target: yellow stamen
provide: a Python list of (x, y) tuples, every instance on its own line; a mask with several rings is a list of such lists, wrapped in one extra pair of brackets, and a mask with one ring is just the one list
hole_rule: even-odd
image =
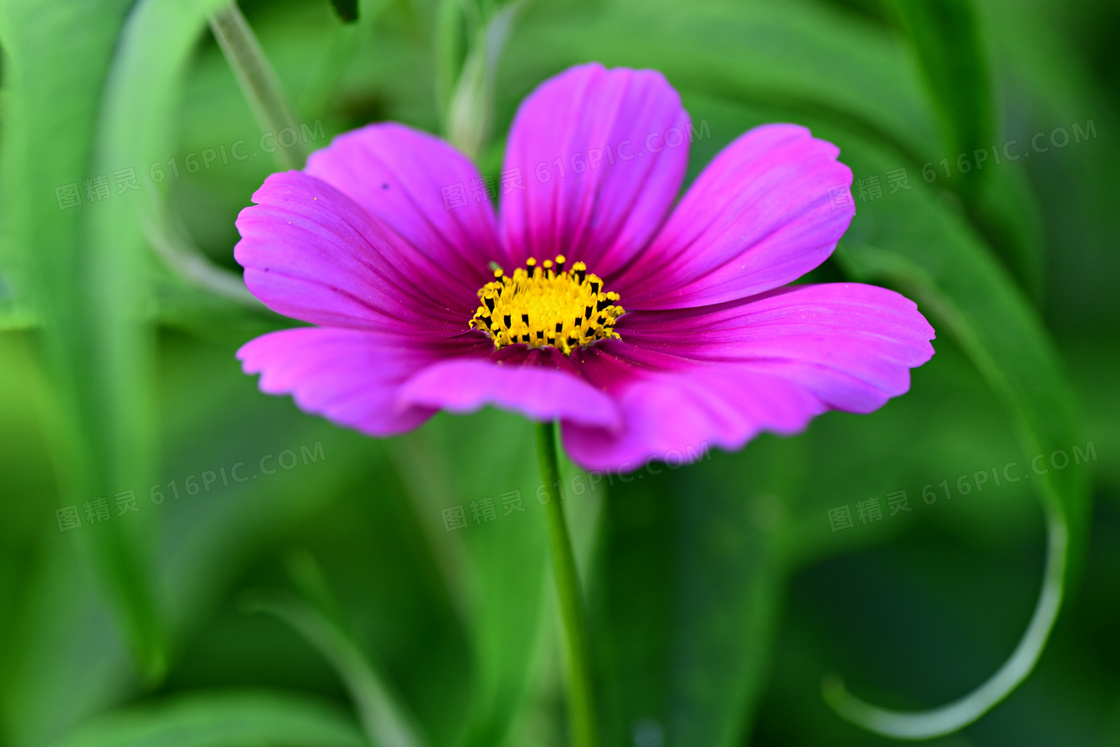
[(568, 356), (574, 349), (601, 339), (620, 338), (613, 328), (616, 319), (626, 312), (617, 303), (619, 295), (613, 292), (604, 292), (601, 278), (588, 272), (584, 262), (575, 262), (570, 269), (564, 269), (567, 259), (559, 254), (554, 260), (545, 260), (539, 268), (535, 258), (528, 259), (525, 268), (518, 268), (510, 275), (505, 275), (500, 268), (494, 271), (495, 280), (484, 285), (477, 293), (481, 303), (470, 322), (470, 328), (486, 331), (492, 337), (496, 349), (517, 343), (537, 347), (553, 346)]

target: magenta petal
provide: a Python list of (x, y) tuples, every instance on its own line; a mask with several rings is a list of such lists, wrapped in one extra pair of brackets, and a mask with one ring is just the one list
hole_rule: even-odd
[(386, 227), (368, 216), (356, 203), (326, 183), (301, 172), (293, 171), (270, 175), (252, 198), (257, 204), (241, 211), (236, 224), (242, 238), (234, 249), (235, 259), (245, 268), (244, 279), (250, 291), (275, 312), (323, 326), (424, 330), (427, 335), (460, 334), (478, 302), (472, 292), (453, 293), (432, 285), (426, 273), (426, 262)]
[(394, 123), (373, 124), (335, 138), (329, 146), (312, 154), (304, 171), (332, 185), (399, 235), (414, 251), (430, 260), (430, 272), (447, 284), (459, 286), (471, 294), (492, 278), (489, 262), (502, 259), (494, 212), (481, 176), (471, 161), (449, 144), (431, 135)]
[(426, 369), (404, 387), (401, 399), (415, 406), (444, 409), (459, 413), (473, 412), (487, 405), (518, 412), (536, 421), (563, 420), (609, 430), (617, 428), (620, 421), (615, 405), (609, 397), (592, 387), (570, 368), (570, 363), (555, 349), (518, 350), (522, 345), (512, 348), (519, 359), (511, 365), (509, 355), (498, 354), (487, 360), (458, 360), (441, 363)]
[(752, 129), (727, 146), (697, 178), (651, 246), (611, 288), (621, 293), (622, 303), (628, 310), (695, 307), (743, 298), (787, 284), (815, 268), (830, 255), (855, 213), (848, 191), (852, 181), (850, 169), (836, 160), (839, 150), (830, 143), (812, 138), (807, 128), (777, 123)]
[(676, 463), (714, 447), (736, 450), (763, 429), (789, 435), (802, 430), (811, 418), (825, 409), (817, 398), (801, 386), (778, 375), (752, 370), (741, 365), (690, 361), (655, 355), (623, 343), (613, 343), (588, 349), (582, 355), (583, 370), (595, 385), (606, 388), (622, 413), (623, 424), (616, 432), (567, 421), (563, 425), (564, 446), (574, 462), (588, 469), (627, 472), (653, 459)]
[(756, 371), (780, 376), (805, 388), (830, 408), (867, 413), (909, 390), (909, 370), (928, 361), (933, 354), (934, 331), (911, 300), (881, 287), (853, 283), (791, 286), (753, 298), (708, 308), (658, 312), (634, 312), (620, 319), (621, 335), (631, 343), (692, 359), (735, 363)]
[(266, 334), (245, 344), (237, 353), (247, 374), (261, 373), (260, 389), (267, 394), (291, 394), (300, 408), (369, 435), (386, 436), (407, 431), (420, 425), (435, 412), (435, 408), (403, 402), (399, 396), (401, 385), (417, 372), (441, 359), (441, 351), (422, 348), (408, 337), (351, 329), (298, 328)]
[[(573, 68), (543, 83), (522, 104), (513, 123), (505, 161), (501, 207), (502, 238), (512, 266), (520, 266), (530, 255), (541, 261), (563, 253), (572, 261), (585, 261), (591, 271), (605, 278), (625, 265), (646, 246), (665, 217), (682, 184), (689, 154), (689, 120), (678, 95), (659, 72), (618, 69), (608, 71), (597, 63)], [(520, 177), (523, 189), (512, 186), (514, 169)]]

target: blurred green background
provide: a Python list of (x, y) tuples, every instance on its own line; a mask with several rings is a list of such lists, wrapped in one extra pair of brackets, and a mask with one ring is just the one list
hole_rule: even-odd
[[(729, 141), (760, 122), (797, 121), (838, 145), (855, 175), (857, 215), (838, 252), (811, 280), (858, 279), (894, 287), (915, 298), (938, 330), (935, 359), (914, 372), (912, 392), (869, 416), (827, 413), (796, 439), (759, 438), (744, 450), (624, 482), (615, 477), (568, 499), (587, 591), (607, 745), (667, 746), (887, 744), (835, 716), (820, 696), (821, 677), (835, 671), (856, 694), (888, 707), (920, 710), (965, 695), (999, 667), (1023, 633), (1038, 595), (1045, 555), (1044, 504), (1073, 529), (1065, 606), (1033, 676), (988, 716), (936, 745), (1120, 745), (1120, 311), (1118, 307), (1120, 6), (1108, 0), (719, 2), (706, 0), (539, 0), (514, 6), (483, 0), (386, 0), (360, 3), (357, 21), (344, 24), (328, 0), (242, 3), (303, 127), (291, 154), (325, 146), (332, 135), (381, 119), (455, 135), (454, 96), (473, 96), (492, 126), (478, 135), (480, 168), (496, 175), (515, 105), (545, 78), (577, 62), (661, 69), (707, 134), (693, 144), (690, 179)], [(289, 324), (246, 299), (232, 257), (236, 215), (277, 162), (206, 23), (214, 0), (4, 0), (0, 14), (0, 676), (0, 746), (559, 745), (565, 742), (562, 676), (530, 424), (502, 412), (438, 418), (411, 435), (379, 442), (340, 430), (258, 390), (233, 357), (248, 338)], [(448, 532), (444, 510), (459, 506), (468, 526)], [(501, 495), (520, 490), (526, 511), (506, 513)], [(1035, 480), (979, 483), (993, 469)], [(828, 510), (850, 508), (852, 527), (836, 529)], [(904, 489), (911, 511), (890, 510), (888, 495)], [(856, 502), (872, 499), (883, 513), (860, 516)], [(471, 510), (493, 500), (494, 520)], [(471, 78), (472, 60), (494, 74)]]

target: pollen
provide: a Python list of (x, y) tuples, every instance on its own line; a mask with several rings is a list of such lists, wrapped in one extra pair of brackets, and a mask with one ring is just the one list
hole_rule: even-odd
[(588, 271), (584, 262), (576, 262), (567, 270), (564, 255), (538, 264), (535, 258), (528, 259), (525, 266), (508, 275), (499, 268), (494, 270), (494, 279), (478, 291), (480, 305), (470, 322), (470, 328), (486, 331), (498, 349), (514, 344), (525, 344), (531, 347), (555, 347), (567, 355), (577, 348), (601, 339), (620, 338), (613, 328), (616, 321), (624, 312), (617, 293), (604, 291), (602, 279)]

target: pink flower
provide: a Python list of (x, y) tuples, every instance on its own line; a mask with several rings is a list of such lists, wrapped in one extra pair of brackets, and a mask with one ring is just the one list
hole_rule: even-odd
[[(710, 445), (735, 450), (762, 430), (792, 435), (826, 409), (868, 413), (909, 389), (909, 370), (931, 358), (934, 331), (910, 300), (892, 291), (864, 284), (787, 285), (825, 261), (855, 214), (847, 195), (852, 172), (837, 160), (838, 149), (796, 125), (778, 124), (754, 128), (723, 149), (674, 207), (686, 170), (692, 127), (678, 95), (660, 73), (589, 65), (573, 68), (544, 83), (522, 104), (513, 124), (501, 179), (487, 183), (467, 158), (436, 137), (396, 124), (374, 124), (337, 138), (311, 157), (305, 170), (270, 175), (236, 222), (242, 238), (234, 251), (249, 289), (273, 311), (317, 325), (271, 333), (249, 342), (237, 353), (247, 373), (259, 373), (262, 392), (293, 395), (297, 406), (372, 436), (386, 436), (414, 429), (440, 409), (463, 413), (491, 404), (539, 421), (560, 420), (567, 454), (586, 469), (634, 469), (653, 457), (671, 460)], [(497, 216), (487, 196), (488, 188), (501, 193)]]

